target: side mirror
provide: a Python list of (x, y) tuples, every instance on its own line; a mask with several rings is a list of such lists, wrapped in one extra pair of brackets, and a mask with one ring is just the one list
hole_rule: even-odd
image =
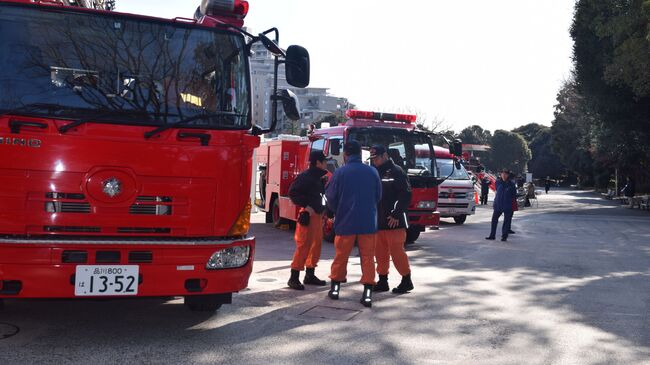
[(329, 144), (330, 142), (330, 154), (334, 156), (339, 156), (341, 153), (341, 140), (339, 139), (330, 139)]
[(454, 158), (454, 163), (457, 170), (460, 170), (462, 167), (461, 163), (459, 158), (455, 157)]
[(277, 98), (282, 102), (285, 115), (291, 120), (296, 121), (301, 119), (300, 112), (299, 101), (296, 95), (290, 90), (283, 89), (279, 90)]
[(449, 153), (455, 156), (460, 157), (462, 156), (462, 142), (460, 139), (456, 139), (450, 143), (449, 146)]
[(285, 67), (286, 80), (289, 84), (295, 87), (302, 88), (307, 87), (310, 82), (310, 61), (309, 52), (303, 47), (296, 45), (292, 45), (286, 50)]

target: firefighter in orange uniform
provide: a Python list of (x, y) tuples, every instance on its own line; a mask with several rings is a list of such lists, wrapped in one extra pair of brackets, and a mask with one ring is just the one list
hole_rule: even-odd
[(407, 227), (406, 212), (411, 200), (411, 188), (407, 176), (401, 168), (393, 163), (389, 156), (385, 147), (381, 145), (375, 145), (371, 149), (370, 161), (377, 170), (382, 180), (382, 198), (378, 205), (378, 232), (375, 253), (377, 264), (377, 272), (380, 278), (372, 290), (376, 292), (384, 292), (389, 290), (388, 277), (391, 257), (396, 269), (402, 277), (401, 283), (393, 289), (393, 293), (402, 294), (414, 289), (411, 279), (411, 272), (408, 258), (404, 248)]
[(335, 215), (334, 227), (335, 235), (335, 256), (331, 268), (331, 288), (327, 295), (334, 300), (339, 299), (340, 283), (346, 281), (348, 259), (356, 241), (357, 242), (361, 261), (362, 276), (360, 281), (364, 286), (363, 294), (360, 301), (365, 307), (371, 307), (372, 303), (371, 294), (375, 282), (374, 255), (377, 227), (377, 204), (381, 197), (381, 183), (377, 171), (373, 168), (364, 164), (361, 159), (361, 145), (356, 141), (352, 140), (345, 143), (344, 152), (346, 163), (343, 167), (337, 169), (328, 185), (326, 193), (328, 206)]
[(299, 279), (299, 273), (306, 268), (306, 273), (303, 284), (322, 286), (326, 285), (325, 281), (319, 279), (315, 274), (315, 269), (320, 258), (323, 235), (322, 224), (325, 207), (323, 203), (326, 169), (326, 159), (322, 151), (314, 151), (309, 155), (310, 166), (307, 170), (298, 175), (289, 188), (289, 196), (292, 202), (300, 207), (294, 238), (296, 243), (296, 248), (291, 266), (291, 274), (288, 285), (291, 289), (304, 290), (304, 286)]

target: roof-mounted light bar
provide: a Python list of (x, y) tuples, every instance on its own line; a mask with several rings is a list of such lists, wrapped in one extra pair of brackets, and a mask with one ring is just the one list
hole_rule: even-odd
[(389, 121), (402, 122), (410, 124), (415, 123), (417, 119), (416, 115), (407, 114), (403, 114), (385, 113), (369, 111), (351, 110), (347, 110), (345, 115), (349, 118), (354, 119), (365, 119), (376, 120)]
[(249, 9), (249, 5), (248, 1), (242, 0), (202, 0), (199, 10), (201, 14), (211, 16), (223, 16), (234, 17), (242, 20), (247, 14)]

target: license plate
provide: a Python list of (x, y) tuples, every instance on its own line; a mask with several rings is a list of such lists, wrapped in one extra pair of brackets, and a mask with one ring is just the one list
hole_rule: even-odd
[(456, 213), (456, 209), (452, 208), (449, 208), (448, 211), (448, 213)]
[(75, 284), (75, 296), (120, 296), (137, 295), (139, 274), (139, 266), (135, 265), (81, 265), (76, 267)]

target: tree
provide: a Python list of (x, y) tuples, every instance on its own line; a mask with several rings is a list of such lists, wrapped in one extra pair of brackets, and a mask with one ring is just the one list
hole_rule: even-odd
[(534, 178), (544, 178), (548, 176), (556, 179), (562, 176), (565, 171), (564, 165), (560, 161), (560, 157), (553, 152), (552, 143), (552, 139), (551, 128), (543, 126), (537, 133), (529, 145), (532, 157), (528, 164), (528, 172), (532, 173)]
[(458, 138), (461, 139), (464, 144), (470, 144), (489, 145), (492, 138), (492, 134), (489, 130), (485, 130), (478, 125), (473, 125), (463, 129), (458, 135)]
[(539, 132), (544, 129), (549, 127), (541, 125), (537, 123), (530, 123), (514, 129), (513, 128), (512, 132), (520, 134), (526, 141), (526, 142), (530, 144)]
[(521, 135), (503, 130), (497, 130), (494, 134), (491, 143), (490, 163), (493, 169), (497, 169), (506, 168), (518, 174), (523, 173), (526, 169), (526, 165), (531, 157), (531, 153), (527, 143)]
[(594, 178), (594, 162), (592, 140), (592, 129), (597, 116), (592, 113), (586, 104), (584, 99), (578, 91), (574, 79), (565, 82), (557, 97), (558, 103), (555, 107), (555, 117), (550, 131), (552, 151), (558, 155), (561, 162), (573, 173), (578, 176), (578, 182), (582, 185), (592, 185)]
[(584, 103), (590, 115), (595, 115), (588, 128), (592, 142), (591, 154), (600, 170), (618, 168), (638, 175), (643, 174), (647, 177), (650, 166), (650, 147), (647, 142), (650, 138), (650, 0), (604, 1), (581, 0), (576, 3), (574, 19), (570, 34), (574, 40), (574, 54), (576, 87), (577, 91), (584, 99)]

